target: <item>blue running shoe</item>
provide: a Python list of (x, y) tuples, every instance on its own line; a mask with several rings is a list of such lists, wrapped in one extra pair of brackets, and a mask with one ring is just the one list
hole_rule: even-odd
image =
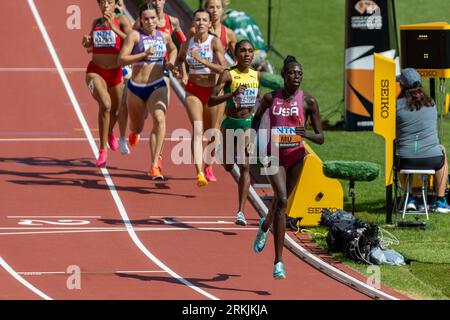
[(261, 253), (263, 250), (266, 244), (268, 233), (269, 230), (268, 229), (265, 233), (262, 229), (263, 224), (266, 219), (264, 216), (263, 218), (261, 218), (259, 223), (259, 227), (253, 246), (253, 248), (256, 253)]
[(237, 213), (236, 217), (235, 224), (244, 226), (248, 225), (247, 224), (243, 211), (242, 213), (241, 211)]
[(286, 278), (286, 274), (284, 269), (284, 265), (283, 262), (279, 262), (274, 265), (274, 269), (273, 276), (275, 280), (287, 279)]
[(447, 203), (446, 199), (443, 200), (445, 201), (436, 201), (436, 211), (440, 213), (449, 213), (450, 211), (450, 207)]

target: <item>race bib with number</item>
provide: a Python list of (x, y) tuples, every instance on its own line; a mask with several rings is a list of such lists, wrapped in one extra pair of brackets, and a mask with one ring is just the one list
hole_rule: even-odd
[(272, 130), (272, 140), (278, 148), (288, 148), (299, 147), (301, 144), (301, 140), (302, 142), (301, 136), (296, 134), (296, 127), (273, 127)]
[(148, 56), (147, 60), (150, 62), (154, 63), (159, 62), (163, 62), (164, 60), (167, 49), (166, 45), (163, 41), (159, 40), (151, 39), (147, 39), (143, 41), (145, 51), (146, 51), (152, 47), (155, 47), (155, 52), (152, 54)]
[(116, 45), (116, 37), (117, 37), (114, 31), (110, 30), (98, 30), (93, 32), (93, 39), (94, 47), (99, 48), (114, 48)]

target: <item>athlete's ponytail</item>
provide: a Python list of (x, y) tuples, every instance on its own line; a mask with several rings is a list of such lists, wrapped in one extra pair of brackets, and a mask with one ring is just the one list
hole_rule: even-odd
[(288, 65), (291, 64), (297, 64), (302, 70), (302, 65), (297, 60), (294, 56), (288, 55), (285, 59), (283, 63), (283, 66), (281, 70), (281, 75), (284, 77), (287, 70)]

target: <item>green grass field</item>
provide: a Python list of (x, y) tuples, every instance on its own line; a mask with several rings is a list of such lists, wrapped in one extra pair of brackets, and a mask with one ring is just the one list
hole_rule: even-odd
[[(317, 1), (273, 0), (273, 44), (284, 55), (293, 54), (302, 62), (304, 70), (303, 89), (316, 96), (320, 104), (322, 116), (328, 116), (336, 110), (342, 112), (343, 106), (340, 102), (343, 96), (344, 26), (344, 0)], [(400, 241), (400, 246), (392, 248), (402, 253), (410, 263), (403, 267), (382, 267), (382, 284), (415, 298), (426, 299), (450, 299), (450, 282), (448, 278), (450, 266), (450, 216), (432, 213), (426, 230), (402, 230), (387, 227)], [(384, 226), (385, 222), (384, 208), (385, 204), (384, 171), (384, 143), (382, 138), (376, 136), (371, 132), (359, 132), (325, 131), (326, 143), (322, 146), (313, 148), (323, 160), (349, 160), (370, 161), (380, 164), (382, 168), (380, 177), (373, 182), (356, 184), (357, 217)], [(434, 21), (448, 21), (450, 9), (450, 1), (432, 0), (396, 0), (397, 21), (398, 25)], [(248, 13), (256, 19), (267, 40), (267, 0), (231, 0), (231, 7)], [(450, 150), (450, 121), (445, 120), (443, 124), (444, 128), (443, 144)], [(313, 237), (320, 245), (325, 246), (325, 228), (310, 230), (317, 234)], [(337, 259), (343, 260), (346, 264), (364, 274), (368, 266), (353, 263), (336, 254)], [(282, 61), (273, 54), (269, 56), (278, 68)], [(339, 120), (342, 113), (338, 112), (328, 118), (333, 122)], [(198, 5), (198, 0), (185, 0), (194, 10)], [(344, 192), (348, 192), (348, 184), (343, 182)], [(346, 209), (350, 210), (350, 203), (346, 198)]]

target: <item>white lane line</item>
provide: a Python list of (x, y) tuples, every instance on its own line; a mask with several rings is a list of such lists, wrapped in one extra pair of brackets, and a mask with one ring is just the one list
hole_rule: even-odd
[[(92, 134), (71, 86), (49, 36), (44, 25), (36, 6), (33, 0), (28, 0), (28, 3), (53, 60), (75, 111), (85, 133), (95, 157), (97, 158), (99, 153)], [(157, 264), (161, 269), (166, 270), (169, 274), (180, 282), (204, 296), (213, 300), (220, 300), (218, 298), (201, 289), (179, 275), (172, 270), (161, 261), (154, 256), (144, 245), (138, 237), (131, 223), (125, 208), (120, 198), (113, 182), (106, 167), (101, 169), (101, 170), (122, 218), (126, 224), (127, 230), (131, 238), (139, 249), (153, 262)]]
[(62, 218), (101, 218), (101, 216), (8, 216), (6, 217), (11, 219), (28, 218), (53, 218), (57, 219)]
[(189, 224), (234, 224), (234, 222), (226, 221), (186, 221), (176, 221), (164, 220), (164, 223), (167, 225), (175, 225), (184, 224), (182, 225)]
[(0, 265), (17, 280), (22, 284), (45, 300), (54, 300), (48, 296), (35, 287), (18, 274), (17, 272), (10, 267), (2, 257), (0, 257)]
[[(57, 72), (57, 68), (0, 68), (0, 72)], [(64, 68), (64, 71), (69, 72), (85, 72), (87, 68)]]
[[(166, 271), (162, 270), (148, 270), (138, 271), (140, 270), (134, 271), (136, 270), (130, 271), (118, 271), (110, 270), (112, 271), (104, 270), (101, 270), (97, 271), (82, 271), (81, 274), (146, 274), (163, 273), (167, 273)], [(34, 276), (55, 275), (71, 275), (72, 273), (65, 272), (65, 271), (56, 272), (48, 271), (50, 272), (44, 271), (45, 272), (39, 271), (30, 271), (26, 272), (17, 272), (17, 274), (25, 276)]]
[[(120, 229), (108, 229), (74, 230), (45, 231), (16, 232), (10, 232), (0, 233), (0, 236), (23, 235), (53, 234), (64, 234), (87, 233), (92, 233), (115, 232), (129, 232), (129, 230), (125, 228)], [(259, 228), (248, 228), (242, 227), (240, 228), (135, 228), (135, 232), (163, 231), (212, 231), (216, 230), (220, 232), (227, 231), (255, 231)]]

